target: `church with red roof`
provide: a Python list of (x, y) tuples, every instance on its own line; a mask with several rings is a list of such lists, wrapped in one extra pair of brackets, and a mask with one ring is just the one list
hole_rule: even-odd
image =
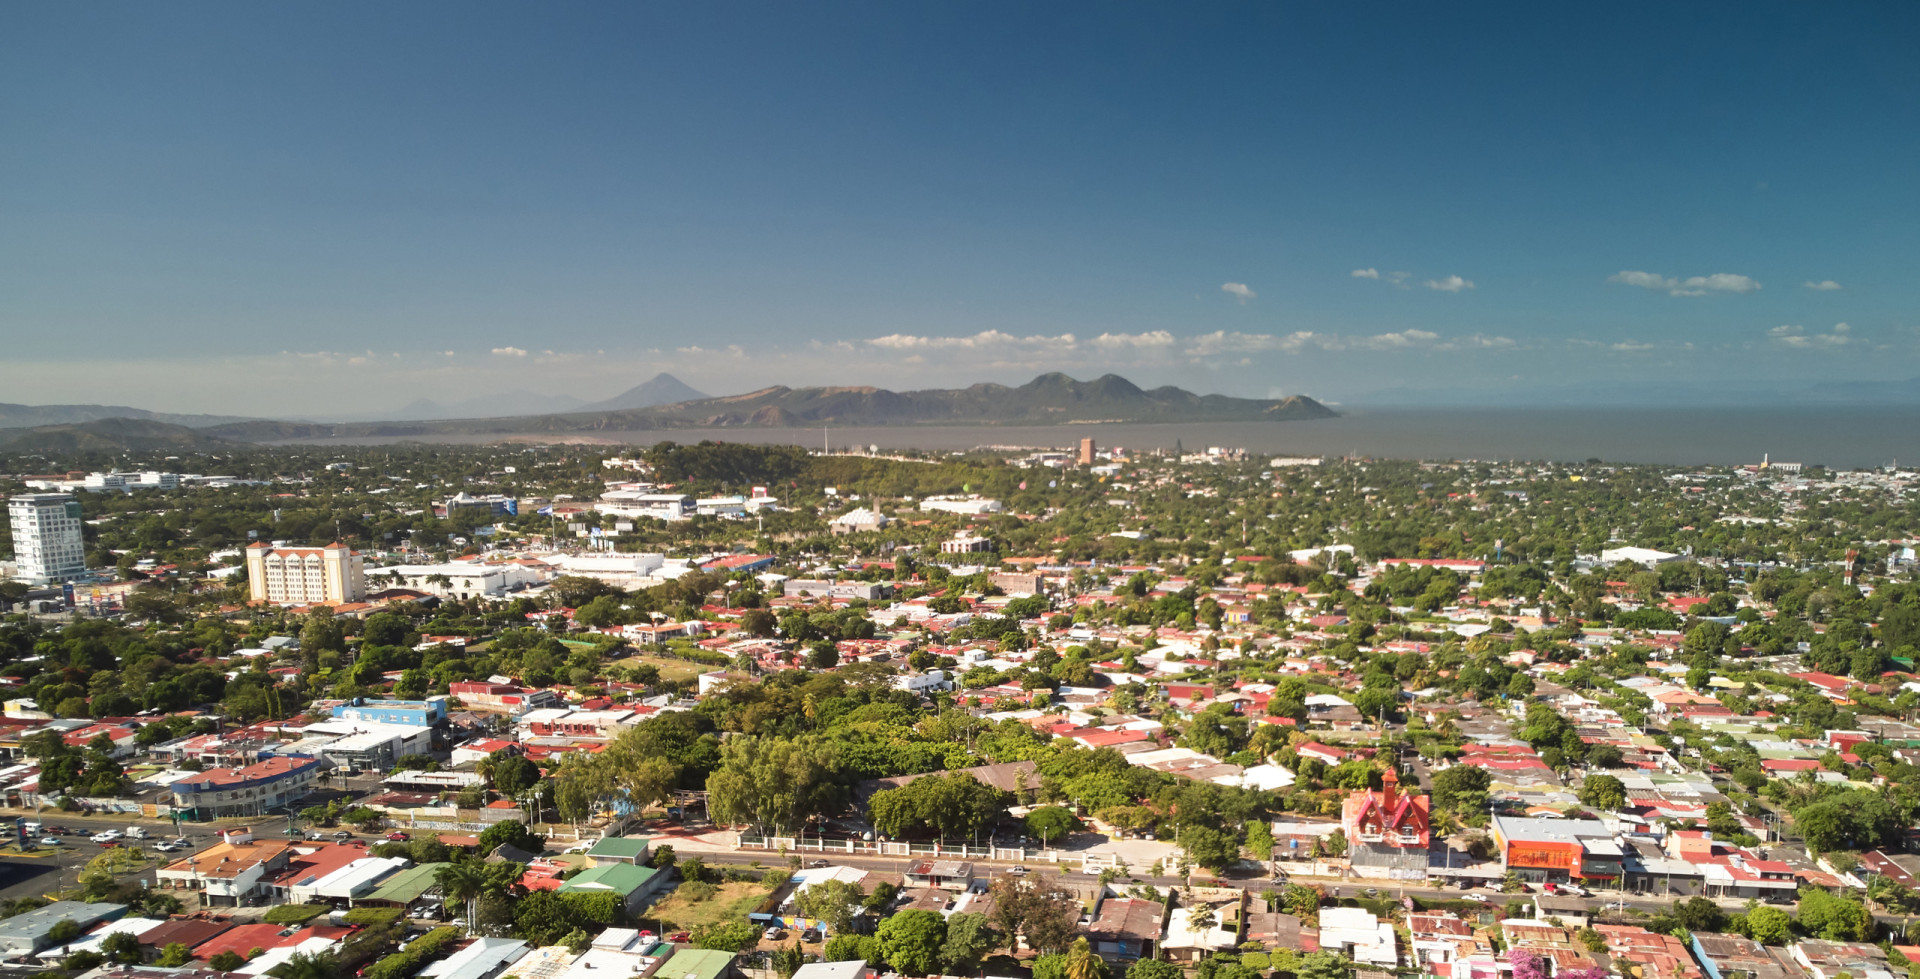
[(1396, 774), (1390, 771), (1384, 776), (1381, 790), (1362, 790), (1349, 795), (1343, 803), (1342, 828), (1349, 843), (1350, 864), (1356, 876), (1421, 879), (1427, 875), (1430, 837), (1430, 796), (1400, 793)]

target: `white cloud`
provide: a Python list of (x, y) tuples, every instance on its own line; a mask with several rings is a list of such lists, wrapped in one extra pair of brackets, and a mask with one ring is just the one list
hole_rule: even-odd
[(1054, 336), (1037, 335), (1022, 337), (991, 329), (970, 336), (952, 337), (938, 337), (895, 334), (870, 339), (866, 341), (869, 345), (894, 350), (945, 349), (980, 349), (1020, 345), (1072, 348), (1077, 340), (1071, 333)]
[(1333, 351), (1365, 350), (1380, 351), (1423, 349), (1442, 351), (1515, 349), (1520, 345), (1513, 338), (1478, 334), (1447, 338), (1435, 332), (1415, 328), (1402, 331), (1359, 337), (1345, 337), (1335, 334), (1303, 330), (1281, 335), (1227, 332), (1221, 331), (1191, 337), (1185, 354), (1194, 358), (1206, 358), (1224, 355), (1268, 352), (1297, 353), (1306, 350)]
[(1441, 279), (1425, 281), (1426, 288), (1452, 293), (1456, 293), (1476, 288), (1475, 283), (1458, 275), (1449, 275)]
[(1135, 334), (1124, 334), (1102, 333), (1089, 341), (1093, 346), (1106, 349), (1152, 348), (1160, 348), (1173, 345), (1177, 340), (1170, 332), (1159, 330)]
[(1433, 332), (1416, 329), (1410, 329), (1403, 331), (1381, 334), (1355, 340), (1356, 346), (1372, 349), (1402, 349), (1412, 347), (1429, 346), (1439, 339), (1439, 334)]
[(1842, 285), (1835, 281), (1830, 279), (1818, 281), (1807, 281), (1803, 283), (1803, 287), (1810, 290), (1819, 291), (1837, 291), (1843, 289)]
[(511, 346), (492, 348), (491, 353), (497, 356), (518, 357), (523, 358), (527, 356), (527, 350)]
[[(1397, 289), (1406, 289), (1408, 280), (1412, 278), (1412, 274), (1404, 271), (1383, 272), (1373, 267), (1352, 270), (1349, 274), (1352, 278), (1387, 282)], [(1469, 283), (1465, 286), (1470, 289), (1473, 284)]]
[(1712, 293), (1745, 294), (1760, 290), (1761, 284), (1748, 276), (1728, 273), (1717, 273), (1706, 276), (1695, 276), (1684, 279), (1662, 276), (1656, 273), (1624, 270), (1609, 277), (1608, 281), (1658, 291), (1664, 291), (1674, 296), (1702, 296)]
[(1227, 282), (1220, 285), (1220, 290), (1236, 297), (1242, 304), (1256, 297), (1256, 293), (1247, 284), (1235, 282)]
[(1373, 347), (1422, 347), (1440, 339), (1440, 334), (1426, 330), (1401, 330), (1396, 334), (1381, 334), (1367, 338), (1360, 343)]
[(1857, 337), (1852, 336), (1850, 324), (1843, 322), (1834, 325), (1829, 333), (1808, 333), (1803, 326), (1796, 324), (1787, 324), (1768, 329), (1767, 336), (1785, 346), (1800, 349), (1831, 348), (1846, 346), (1858, 341)]
[(1618, 352), (1642, 352), (1654, 349), (1655, 345), (1651, 343), (1629, 340), (1612, 343), (1608, 349)]

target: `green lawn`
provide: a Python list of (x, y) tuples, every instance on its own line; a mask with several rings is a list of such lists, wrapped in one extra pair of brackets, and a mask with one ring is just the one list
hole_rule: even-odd
[(614, 664), (629, 669), (644, 663), (651, 665), (658, 669), (663, 680), (669, 682), (678, 682), (691, 680), (702, 673), (721, 668), (708, 666), (690, 661), (653, 655), (643, 654), (617, 660)]
[(730, 882), (719, 885), (716, 895), (705, 901), (691, 904), (674, 893), (643, 914), (644, 918), (657, 919), (665, 931), (686, 930), (691, 931), (701, 926), (743, 919), (772, 893), (772, 888), (756, 882)]

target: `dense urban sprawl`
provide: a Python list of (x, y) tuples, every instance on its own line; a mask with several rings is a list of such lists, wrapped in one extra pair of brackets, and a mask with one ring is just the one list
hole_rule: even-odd
[(1920, 907), (1920, 767), (1916, 473), (1763, 463), (1735, 468), (1274, 458), (1225, 449), (1129, 452), (1086, 442), (1072, 449), (883, 454), (708, 443), (611, 453), (593, 446), (237, 448), (223, 454), (0, 456), (9, 508), (0, 646), (0, 804), (15, 821), (1, 856), (0, 959), (61, 975), (583, 979), (868, 979), (883, 974), (1098, 979), (1379, 979), (1387, 974), (1475, 979), (1892, 979), (1920, 958), (1905, 931)]

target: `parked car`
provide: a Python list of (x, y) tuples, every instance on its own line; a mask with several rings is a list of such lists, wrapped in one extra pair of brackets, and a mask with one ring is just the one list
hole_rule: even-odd
[(405, 842), (411, 839), (410, 834), (404, 831), (394, 831), (386, 834), (385, 840), (399, 842)]
[(667, 936), (666, 941), (673, 943), (684, 943), (690, 941), (690, 933), (685, 931), (680, 931)]
[(801, 933), (800, 940), (804, 943), (816, 943), (820, 941), (822, 936), (818, 931), (810, 928)]
[(763, 933), (763, 940), (770, 941), (778, 941), (785, 937), (784, 931), (779, 926), (773, 926), (767, 928)]
[(52, 835), (74, 835), (73, 831), (63, 826), (57, 825), (50, 825), (43, 828), (45, 832)]

